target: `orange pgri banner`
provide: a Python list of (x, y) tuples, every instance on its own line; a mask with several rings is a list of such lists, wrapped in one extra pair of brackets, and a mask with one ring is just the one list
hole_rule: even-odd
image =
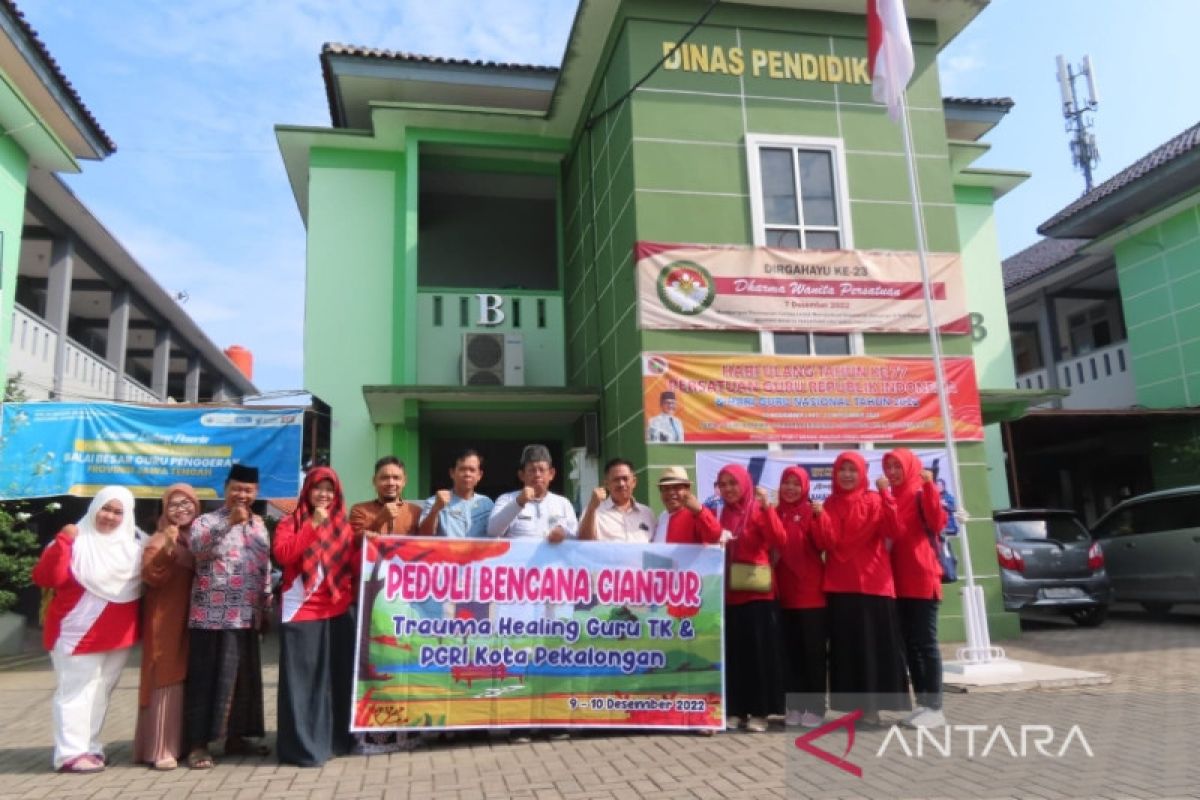
[[(927, 357), (809, 356), (643, 353), (643, 391), (647, 442), (660, 443), (911, 441), (928, 442), (942, 440), (943, 432), (933, 360)], [(978, 441), (983, 439), (982, 415), (973, 362), (969, 357), (943, 358), (955, 440)]]
[[(924, 332), (928, 327), (918, 255), (914, 252), (876, 251), (805, 250), (759, 247), (686, 245), (637, 242), (635, 249), (638, 290), (639, 326), (643, 329), (681, 329)], [(927, 253), (935, 320), (941, 333), (966, 335), (970, 330), (961, 261), (957, 254)]]

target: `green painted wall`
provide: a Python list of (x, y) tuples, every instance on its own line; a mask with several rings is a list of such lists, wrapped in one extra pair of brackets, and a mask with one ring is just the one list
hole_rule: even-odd
[(1200, 197), (1200, 191), (1192, 196), (1194, 204), (1165, 221), (1116, 243), (1113, 249), (1122, 298), (1138, 404), (1150, 408), (1191, 407), (1200, 403), (1200, 268)]
[(7, 376), (7, 362), (11, 337), (13, 304), (21, 241), (28, 170), (28, 155), (9, 137), (0, 137), (0, 232), (3, 236), (3, 245), (0, 251), (0, 333), (0, 377)]
[(376, 443), (376, 429), (369, 417), (361, 389), (364, 385), (393, 384), (393, 324), (404, 326), (407, 321), (393, 310), (393, 282), (403, 251), (405, 227), (399, 223), (405, 184), (404, 154), (367, 154), (315, 149), (311, 155), (304, 345), (305, 387), (332, 407), (331, 449), (333, 466), (340, 473), (349, 499), (356, 501), (372, 497), (371, 468), (376, 457), (392, 449)]
[[(969, 308), (972, 313), (972, 340), (977, 378), (981, 388), (1010, 389), (1015, 386), (1015, 372), (1012, 355), (998, 241), (994, 221), (994, 194), (991, 188), (955, 186), (956, 212)], [(986, 427), (984, 445), (989, 482), (990, 509), (1010, 507), (1001, 427), (997, 424)]]
[[(915, 240), (901, 132), (871, 100), (869, 85), (830, 84), (772, 79), (766, 66), (756, 78), (748, 64), (744, 76), (660, 70), (635, 95), (579, 137), (564, 177), (568, 382), (604, 386), (601, 460), (619, 454), (641, 465), (639, 495), (657, 505), (646, 491), (659, 470), (671, 464), (693, 465), (697, 446), (645, 445), (639, 355), (649, 350), (758, 352), (758, 334), (638, 331), (636, 326), (632, 250), (635, 241), (752, 244), (753, 238), (745, 135), (768, 134), (838, 138), (844, 147), (853, 245), (860, 248), (915, 249)], [(918, 72), (909, 94), (924, 218), (931, 250), (959, 250), (959, 209), (952, 185), (931, 30), (916, 28)], [(842, 17), (743, 8), (720, 8), (690, 42), (710, 47), (865, 55), (862, 25)], [(689, 22), (693, 8), (633, 3), (613, 43), (610, 60), (596, 81), (592, 111), (607, 107), (663, 55), (662, 42), (677, 39)], [(990, 521), (989, 462), (983, 443), (959, 446), (965, 504), (980, 518), (969, 526), (976, 572), (987, 593), (994, 636), (1012, 636), (1018, 631), (1014, 618), (1002, 612)], [(865, 352), (872, 354), (929, 354), (926, 336), (864, 336)], [(986, 213), (968, 213), (973, 250), (981, 265), (989, 247), (994, 282), (999, 280), (998, 255)], [(960, 600), (952, 590), (943, 609), (945, 639), (962, 638)], [(970, 337), (947, 337), (947, 353), (971, 355)], [(1003, 291), (997, 291), (1000, 312), (1003, 316)]]

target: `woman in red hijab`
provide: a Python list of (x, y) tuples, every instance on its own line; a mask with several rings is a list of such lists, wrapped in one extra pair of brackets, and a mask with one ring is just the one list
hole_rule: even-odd
[(781, 610), (785, 674), (784, 683), (786, 692), (799, 698), (797, 705), (787, 710), (785, 724), (811, 728), (820, 725), (824, 717), (826, 700), (828, 635), (825, 597), (823, 589), (824, 565), (820, 549), (814, 539), (814, 528), (829, 525), (820, 502), (812, 503), (809, 496), (810, 480), (807, 470), (791, 465), (782, 472), (776, 512), (786, 534), (786, 542), (776, 566), (777, 585)]
[(905, 720), (906, 724), (922, 727), (941, 726), (946, 723), (942, 710), (942, 665), (937, 636), (938, 611), (942, 595), (940, 562), (936, 550), (938, 533), (945, 528), (947, 517), (931, 472), (925, 469), (916, 455), (908, 448), (898, 448), (885, 455), (883, 465), (894, 503), (894, 513), (888, 534), (892, 541), (891, 560), (897, 598), (897, 608), (908, 671), (916, 695), (917, 709)]
[(306, 476), (295, 511), (280, 521), (274, 536), (273, 554), (283, 570), (281, 619), (277, 754), (281, 763), (320, 767), (330, 756), (349, 754), (353, 741), (350, 730), (355, 630), (349, 608), (353, 599), (359, 560), (357, 538), (347, 519), (344, 497), (338, 476), (330, 467), (314, 467)]
[(840, 710), (862, 709), (866, 724), (879, 724), (879, 710), (909, 710), (904, 662), (895, 605), (895, 594), (890, 560), (885, 539), (892, 497), (869, 490), (866, 461), (857, 452), (842, 452), (834, 462), (832, 492), (822, 512), (829, 517), (829, 528), (815, 530), (817, 540), (826, 554), (824, 585), (830, 630), (830, 706)]
[(786, 543), (783, 530), (774, 511), (767, 503), (765, 492), (758, 494), (747, 470), (739, 465), (728, 465), (719, 472), (716, 486), (723, 502), (719, 522), (732, 536), (725, 546), (728, 565), (725, 618), (726, 629), (727, 728), (737, 729), (744, 718), (747, 732), (766, 732), (768, 714), (782, 710), (783, 702), (778, 644), (778, 618), (774, 580), (771, 573), (772, 551), (780, 552)]

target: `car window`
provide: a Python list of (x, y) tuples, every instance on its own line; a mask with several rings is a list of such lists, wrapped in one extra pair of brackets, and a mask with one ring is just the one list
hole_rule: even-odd
[(1115, 511), (1099, 523), (1092, 533), (1097, 539), (1132, 535), (1134, 531), (1134, 517), (1133, 508), (1128, 507)]
[(1139, 534), (1144, 534), (1172, 530), (1185, 529), (1200, 526), (1200, 496), (1186, 495), (1162, 499), (1133, 506), (1134, 513), (1133, 528)]
[(1068, 543), (1088, 540), (1089, 534), (1080, 522), (1073, 517), (1059, 515), (1033, 519), (1012, 519), (1000, 521), (998, 525), (1001, 538), (1016, 541), (1028, 541), (1047, 540)]

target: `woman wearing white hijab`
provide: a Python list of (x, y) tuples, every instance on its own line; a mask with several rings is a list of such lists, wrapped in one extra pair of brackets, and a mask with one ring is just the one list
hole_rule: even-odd
[(50, 654), (58, 681), (53, 701), (55, 746), (53, 764), (57, 771), (78, 773), (97, 772), (105, 768), (104, 750), (98, 739), (111, 695), (131, 648), (139, 636), (139, 598), (141, 594), (141, 551), (145, 540), (134, 524), (134, 498), (127, 488), (112, 486), (100, 490), (77, 525), (67, 525), (46, 549), (32, 572), (34, 583), (54, 593), (46, 613), (43, 641)]

